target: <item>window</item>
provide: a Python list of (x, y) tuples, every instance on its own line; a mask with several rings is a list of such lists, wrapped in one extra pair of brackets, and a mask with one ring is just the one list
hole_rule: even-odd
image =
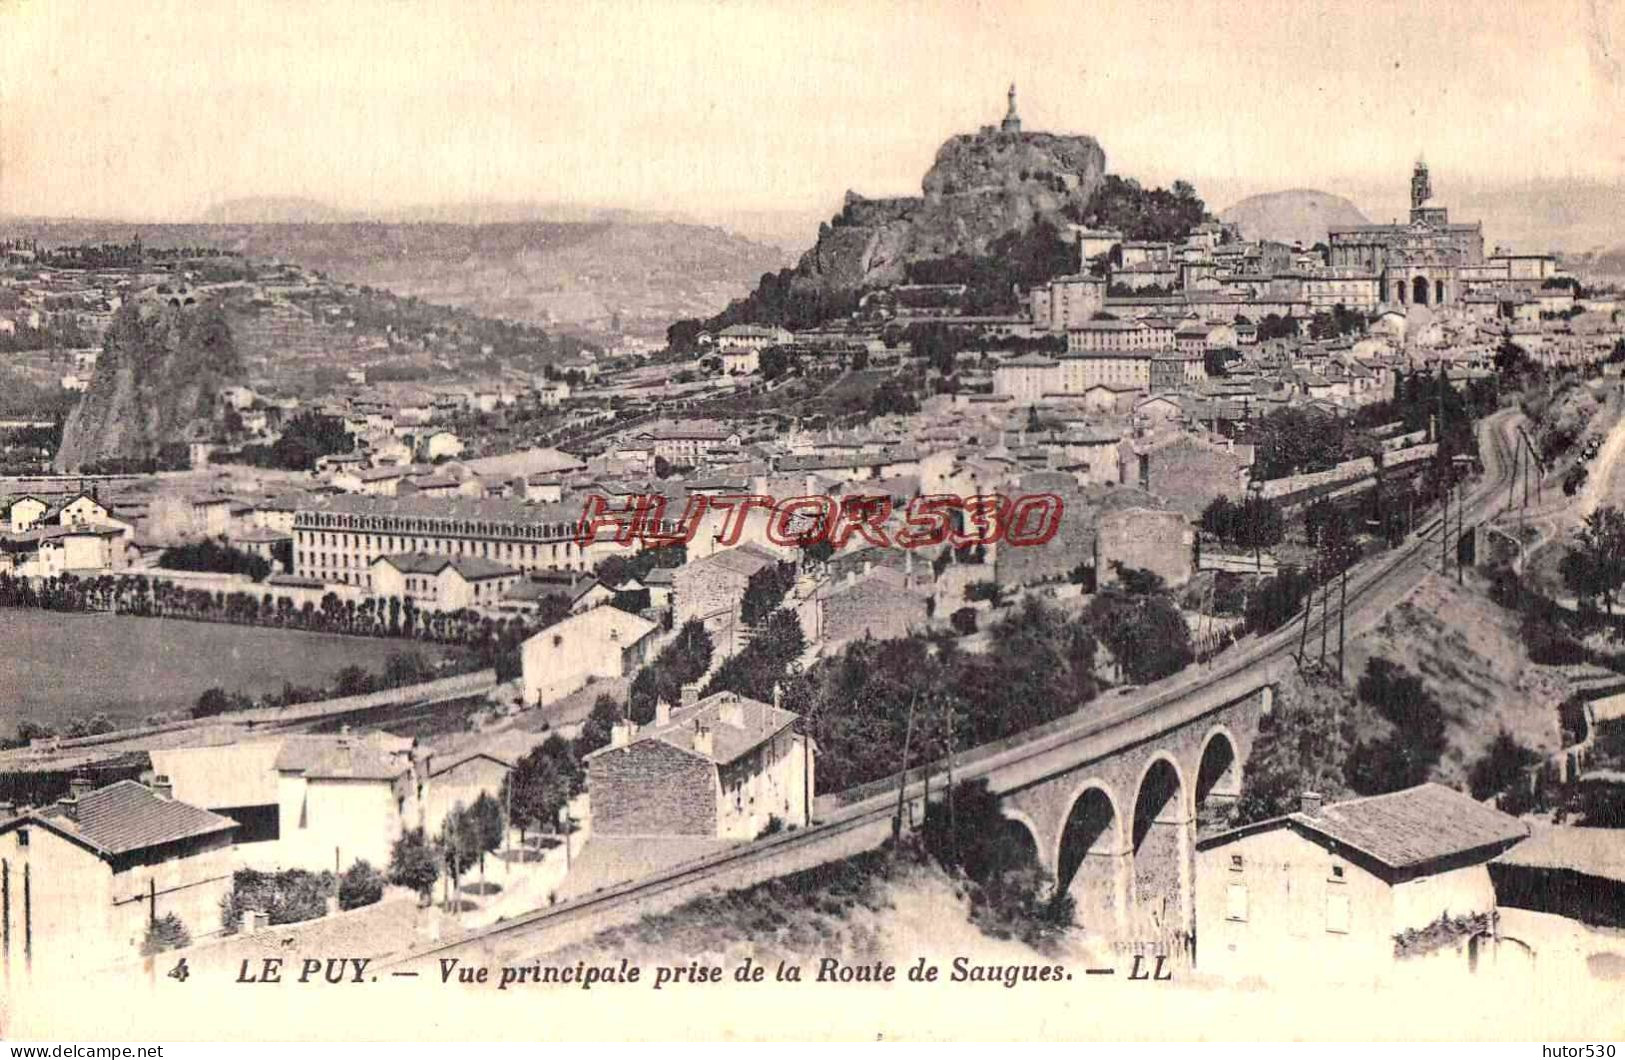
[(1240, 854), (1232, 854), (1230, 860), (1230, 870), (1236, 872), (1241, 872), (1243, 869), (1243, 856)]
[(1330, 878), (1332, 882), (1341, 883), (1347, 882), (1346, 881), (1344, 864), (1334, 862), (1331, 868), (1331, 874)]
[(1327, 896), (1326, 917), (1326, 930), (1331, 933), (1345, 933), (1349, 932), (1350, 910), (1349, 897), (1345, 894), (1332, 894)]
[(1226, 919), (1232, 921), (1243, 922), (1247, 920), (1248, 897), (1246, 885), (1241, 884), (1230, 884), (1227, 889), (1226, 896)]
[(28, 829), (24, 828), (17, 831), (18, 847), (28, 847), (30, 836)]

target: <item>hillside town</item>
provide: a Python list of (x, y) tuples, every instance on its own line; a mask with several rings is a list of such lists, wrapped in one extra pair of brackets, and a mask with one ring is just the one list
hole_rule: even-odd
[[(308, 268), (202, 247), (0, 245), (0, 362), (16, 381), (0, 422), (0, 635), (26, 657), (107, 653), (49, 679), (24, 667), (0, 689), (12, 727), (0, 756), (0, 942), (8, 975), (245, 959), (271, 934), (356, 930), (376, 956), (402, 960), (538, 922), (518, 946), (548, 952), (547, 916), (617, 894), (622, 920), (648, 914), (637, 889), (684, 871), (739, 889), (844, 857), (866, 846), (921, 844), (1008, 918), (987, 864), (1034, 868), (1023, 917), (1095, 944), (1142, 942), (1186, 974), (1238, 981), (1325, 963), (1349, 978), (1392, 976), (1407, 960), (1460, 971), (1608, 952), (1618, 961), (1625, 791), (1625, 667), (1618, 652), (1625, 333), (1617, 292), (1547, 253), (1500, 248), (1442, 204), (1452, 177), (1415, 162), (1407, 220), (1332, 229), (1314, 246), (1253, 239), (1177, 187), (1132, 226), (1106, 227), (1112, 195), (1153, 195), (1077, 173), (1107, 190), (983, 252), (921, 256), (916, 274), (782, 311), (760, 291), (708, 319), (610, 347), (333, 281)], [(1494, 617), (1512, 647), (1544, 683), (1517, 721), (1467, 722), (1439, 705), (1452, 672), (1388, 650), (1427, 599)], [(207, 686), (112, 687), (134, 625), (170, 641), (175, 672), (209, 651)], [(962, 138), (970, 152), (1027, 145), (1012, 85), (1002, 121)], [(1017, 778), (1005, 759), (1022, 746), (1051, 757)], [(1141, 734), (1134, 719), (1183, 704), (1189, 713)]]

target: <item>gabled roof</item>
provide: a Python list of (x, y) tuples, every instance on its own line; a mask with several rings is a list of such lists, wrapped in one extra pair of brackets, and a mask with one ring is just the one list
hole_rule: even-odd
[(298, 773), (309, 779), (393, 780), (411, 768), (410, 756), (402, 752), (411, 744), (381, 733), (360, 735), (340, 734), (300, 734), (287, 737), (274, 765), (278, 772)]
[(1528, 835), (1525, 823), (1443, 785), (1430, 783), (1395, 792), (1332, 804), (1312, 815), (1301, 812), (1234, 829), (1198, 842), (1198, 849), (1209, 849), (1255, 833), (1281, 827), (1338, 844), (1392, 870), (1416, 873), (1434, 864), (1474, 852), (1485, 852), (1485, 860)]
[(692, 567), (703, 565), (719, 566), (730, 571), (750, 577), (768, 566), (779, 562), (775, 556), (759, 546), (748, 543), (736, 548), (719, 551), (708, 557), (693, 561), (686, 566)]
[[(643, 728), (626, 747), (606, 747), (593, 752), (587, 758), (623, 751), (645, 740), (656, 740), (719, 765), (731, 763), (768, 741), (799, 719), (798, 714), (731, 692), (718, 692), (690, 706), (673, 710), (666, 725), (650, 725)], [(695, 747), (695, 736), (700, 729), (709, 730), (712, 736), (712, 747), (708, 754)]]
[(196, 837), (237, 829), (237, 822), (192, 805), (158, 796), (142, 784), (125, 779), (77, 798), (73, 818), (60, 803), (18, 818), (0, 828), (8, 828), (31, 820), (87, 847), (100, 856), (112, 857)]
[(373, 562), (386, 562), (402, 573), (436, 575), (450, 567), (466, 580), (470, 581), (514, 575), (518, 572), (502, 564), (477, 556), (447, 556), (422, 552), (411, 552), (380, 557)]

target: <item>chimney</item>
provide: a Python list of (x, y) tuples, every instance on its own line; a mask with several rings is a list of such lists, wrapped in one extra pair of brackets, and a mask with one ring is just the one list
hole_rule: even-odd
[(0, 821), (8, 820), (16, 815), (16, 807), (14, 803), (10, 801), (0, 801)]
[(691, 683), (681, 686), (681, 697), (680, 702), (682, 707), (688, 707), (694, 705), (698, 702), (698, 697), (699, 687), (697, 683)]
[(167, 800), (173, 800), (173, 787), (171, 779), (166, 775), (156, 775), (153, 780), (151, 787), (154, 794), (160, 798)]
[(663, 699), (657, 701), (655, 712), (654, 721), (655, 726), (664, 726), (670, 723), (671, 709), (670, 703)]
[(729, 693), (724, 696), (719, 704), (718, 717), (720, 721), (736, 728), (744, 728), (744, 717), (743, 706), (736, 694)]
[(64, 797), (59, 799), (57, 804), (66, 818), (71, 821), (77, 822), (79, 818), (78, 809), (78, 802), (76, 798), (70, 797)]
[(776, 709), (782, 709), (782, 684), (776, 681), (773, 687), (772, 704)]
[(1323, 797), (1320, 793), (1311, 791), (1303, 791), (1300, 797), (1300, 812), (1307, 816), (1318, 817), (1322, 809)]
[(693, 736), (693, 750), (697, 753), (709, 757), (714, 754), (714, 744), (712, 730), (701, 725), (696, 721)]
[(90, 793), (94, 788), (94, 783), (89, 777), (75, 776), (70, 779), (70, 797), (76, 800)]
[(612, 726), (611, 741), (611, 747), (626, 747), (630, 742), (635, 728), (634, 723), (626, 719), (617, 720)]

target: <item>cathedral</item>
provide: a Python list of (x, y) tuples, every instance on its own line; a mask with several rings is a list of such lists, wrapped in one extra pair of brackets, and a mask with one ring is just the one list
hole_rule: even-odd
[(1459, 305), (1465, 293), (1464, 270), (1470, 275), (1485, 262), (1482, 223), (1450, 223), (1447, 209), (1434, 200), (1427, 164), (1418, 159), (1411, 178), (1411, 208), (1409, 224), (1363, 225), (1333, 229), (1329, 233), (1329, 264), (1335, 268), (1357, 269), (1379, 276), (1381, 301), (1396, 305)]

